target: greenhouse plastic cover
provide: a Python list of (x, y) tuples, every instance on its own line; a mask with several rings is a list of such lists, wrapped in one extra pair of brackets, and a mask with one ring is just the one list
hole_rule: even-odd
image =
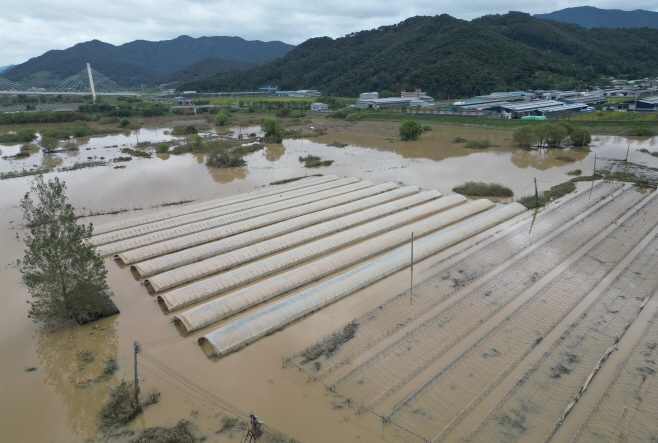
[[(409, 265), (409, 248), (406, 244), (381, 257), (361, 265), (354, 269), (292, 296), (266, 306), (249, 315), (232, 321), (205, 335), (198, 341), (202, 344), (206, 342), (212, 346), (215, 355), (222, 356), (284, 326), (305, 315), (353, 293)], [(488, 212), (414, 242), (414, 254), (417, 261), (427, 257), (496, 225), (525, 211), (525, 207), (517, 203), (512, 203)]]

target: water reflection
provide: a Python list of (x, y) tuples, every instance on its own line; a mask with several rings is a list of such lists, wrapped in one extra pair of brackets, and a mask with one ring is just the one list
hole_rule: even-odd
[[(585, 159), (590, 151), (581, 149), (577, 150), (573, 149), (553, 149), (523, 150), (519, 149), (512, 152), (511, 159), (512, 163), (519, 168), (524, 169), (529, 167), (543, 171), (555, 167), (561, 167), (570, 163), (574, 163)], [(558, 157), (568, 158), (573, 160), (573, 162), (560, 160)]]
[(170, 158), (171, 154), (169, 153), (156, 153), (156, 157), (162, 160), (167, 160)]
[(264, 150), (263, 154), (266, 160), (270, 162), (276, 162), (285, 154), (286, 150), (285, 146), (282, 143), (278, 144), (267, 145)]
[(42, 160), (41, 159), (41, 164), (43, 167), (51, 169), (61, 165), (63, 163), (63, 159), (58, 155), (54, 154), (44, 154)]
[[(98, 426), (99, 399), (104, 397), (103, 393), (111, 384), (114, 377), (103, 378), (104, 363), (111, 358), (117, 358), (119, 348), (114, 324), (117, 317), (106, 319), (99, 323), (100, 329), (93, 329), (91, 324), (82, 327), (70, 326), (54, 332), (43, 329), (38, 330), (37, 353), (40, 359), (40, 366), (46, 374), (45, 384), (53, 386), (65, 405), (69, 427), (77, 434), (94, 434)], [(119, 368), (119, 372), (123, 372), (126, 368)], [(88, 362), (93, 356), (93, 360)]]
[(226, 184), (231, 182), (235, 180), (244, 180), (249, 173), (248, 169), (245, 167), (219, 168), (207, 167), (208, 171), (212, 178), (214, 182), (222, 184)]

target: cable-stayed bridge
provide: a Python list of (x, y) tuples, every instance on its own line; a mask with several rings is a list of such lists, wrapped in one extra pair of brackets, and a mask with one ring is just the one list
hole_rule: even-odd
[(70, 77), (58, 86), (49, 90), (40, 90), (17, 83), (4, 78), (0, 77), (0, 94), (8, 95), (19, 94), (26, 94), (33, 95), (37, 94), (46, 95), (92, 95), (94, 102), (97, 95), (142, 95), (133, 91), (128, 91), (110, 79), (94, 69), (87, 62), (87, 67), (76, 74)]

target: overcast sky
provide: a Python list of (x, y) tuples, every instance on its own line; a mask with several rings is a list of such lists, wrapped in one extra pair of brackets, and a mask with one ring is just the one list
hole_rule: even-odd
[(532, 13), (546, 13), (569, 7), (586, 5), (610, 9), (642, 9), (658, 11), (658, 0), (586, 0), (576, 4), (568, 0), (545, 0), (537, 3), (524, 0), (450, 0), (340, 0), (326, 1), (304, 0), (245, 0), (239, 1), (209, 0), (0, 0), (0, 66), (21, 63), (50, 49), (65, 49), (77, 43), (96, 39), (117, 45), (139, 39), (156, 41), (171, 39), (180, 35), (201, 36), (237, 36), (250, 40), (277, 40), (296, 45), (309, 38), (321, 36), (339, 37), (352, 32), (396, 23), (414, 15), (435, 15), (444, 13), (467, 20), (487, 14), (505, 13), (511, 10)]

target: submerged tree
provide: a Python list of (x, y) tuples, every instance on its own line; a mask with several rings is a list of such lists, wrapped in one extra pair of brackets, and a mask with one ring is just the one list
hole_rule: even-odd
[(33, 299), (30, 303), (28, 317), (36, 321), (42, 321), (50, 325), (55, 325), (69, 320), (86, 321), (96, 317), (114, 306), (110, 298), (112, 294), (106, 282), (107, 271), (104, 262), (87, 241), (91, 237), (93, 229), (91, 223), (87, 226), (77, 224), (73, 208), (67, 201), (65, 184), (57, 178), (44, 183), (43, 176), (38, 176), (33, 182), (30, 190), (21, 201), (24, 218), (29, 231), (24, 240), (27, 246), (23, 262), (23, 278)]
[(409, 140), (417, 140), (423, 132), (422, 126), (418, 123), (413, 121), (403, 121), (399, 128), (399, 131), (401, 139), (406, 141)]

